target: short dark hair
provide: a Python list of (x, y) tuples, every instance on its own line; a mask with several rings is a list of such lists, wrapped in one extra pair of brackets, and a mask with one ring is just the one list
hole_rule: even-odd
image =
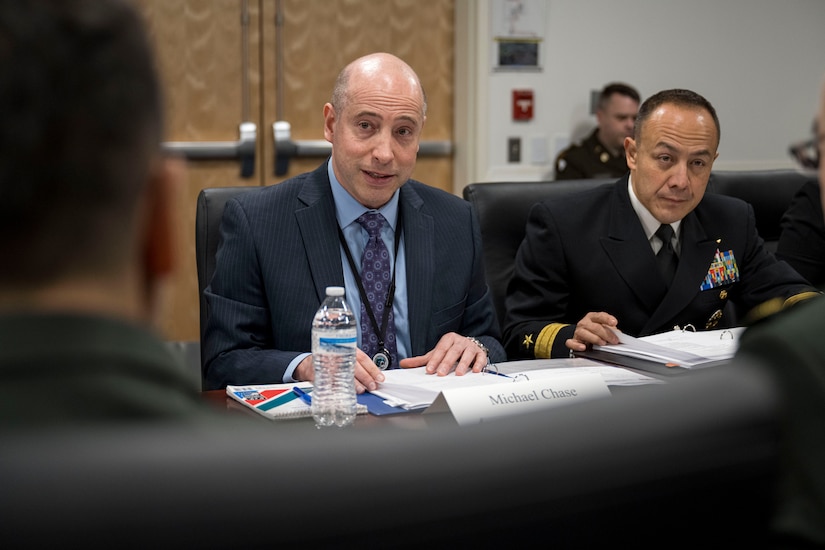
[(639, 142), (641, 134), (641, 128), (653, 112), (659, 107), (664, 104), (672, 104), (684, 107), (691, 107), (706, 110), (711, 116), (716, 127), (717, 142), (719, 142), (721, 135), (721, 131), (718, 117), (716, 111), (710, 102), (698, 93), (685, 89), (670, 89), (658, 92), (644, 101), (640, 107), (635, 123), (634, 134), (634, 139)]
[(628, 84), (617, 82), (606, 84), (606, 86), (601, 90), (599, 97), (598, 104), (599, 109), (604, 109), (611, 96), (617, 94), (631, 98), (638, 103), (641, 101), (640, 96), (637, 90)]
[(124, 0), (0, 0), (0, 207), (0, 250), (5, 259), (0, 274), (0, 284), (35, 287), (61, 276), (109, 266), (122, 250), (155, 154), (159, 152), (162, 129), (162, 101), (153, 56), (140, 14)]

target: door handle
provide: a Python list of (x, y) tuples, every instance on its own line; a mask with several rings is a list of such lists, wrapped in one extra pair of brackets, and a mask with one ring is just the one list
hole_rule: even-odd
[[(291, 140), (291, 124), (286, 121), (276, 121), (273, 126), (275, 149), (275, 176), (284, 176), (288, 171), (290, 159), (294, 157), (326, 157), (330, 155), (332, 150), (332, 144), (325, 140)], [(437, 157), (447, 157), (452, 155), (453, 145), (451, 141), (445, 140), (428, 140), (420, 142), (418, 156)]]
[(239, 127), (240, 138), (236, 141), (177, 142), (165, 142), (161, 145), (164, 151), (182, 156), (190, 161), (205, 160), (239, 160), (241, 164), (241, 177), (250, 179), (254, 175), (257, 140), (257, 127), (255, 123), (249, 122), (242, 122)]

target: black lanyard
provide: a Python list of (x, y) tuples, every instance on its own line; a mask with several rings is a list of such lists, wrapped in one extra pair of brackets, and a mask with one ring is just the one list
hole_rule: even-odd
[[(393, 305), (395, 289), (396, 267), (397, 255), (399, 247), (402, 224), (402, 220), (401, 209), (399, 208), (396, 224), (396, 228), (394, 239), (394, 253), (392, 275), (390, 285), (388, 289), (380, 330), (372, 308), (367, 297), (361, 278), (341, 228), (338, 225), (338, 236), (345, 253), (352, 272), (354, 276), (364, 308), (372, 322), (373, 329), (378, 339), (379, 351), (383, 351), (385, 347), (384, 342), (389, 315)], [(379, 234), (376, 238), (381, 238)]]

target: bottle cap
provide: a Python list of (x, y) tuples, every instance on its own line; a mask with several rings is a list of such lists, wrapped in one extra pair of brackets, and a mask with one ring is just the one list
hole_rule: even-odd
[(326, 294), (329, 296), (342, 296), (346, 293), (344, 287), (338, 286), (330, 286), (326, 288)]

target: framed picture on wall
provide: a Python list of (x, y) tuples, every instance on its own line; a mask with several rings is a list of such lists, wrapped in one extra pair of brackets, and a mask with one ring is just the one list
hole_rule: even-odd
[(492, 47), (493, 71), (541, 71), (541, 48), (545, 33), (545, 0), (492, 0), (490, 5), (493, 42)]

